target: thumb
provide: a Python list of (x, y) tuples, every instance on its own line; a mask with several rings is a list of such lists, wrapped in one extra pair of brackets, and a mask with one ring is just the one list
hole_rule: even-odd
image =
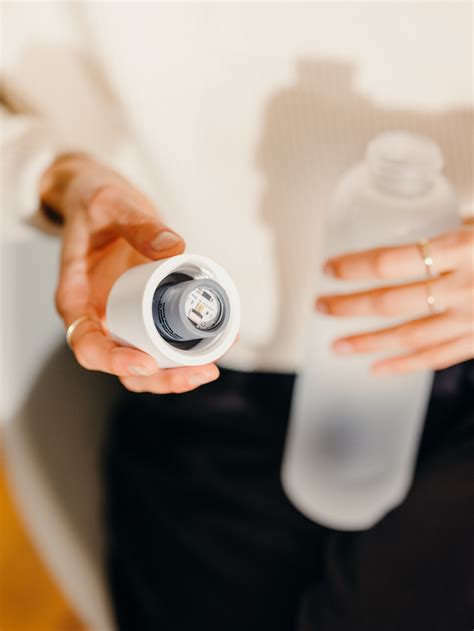
[(139, 225), (135, 224), (121, 224), (117, 225), (117, 232), (124, 238), (139, 252), (148, 258), (153, 259), (165, 258), (179, 254), (183, 252), (185, 248), (184, 240), (176, 233), (159, 221), (150, 221)]
[(117, 233), (130, 243), (138, 252), (151, 259), (158, 259), (176, 255), (182, 253), (186, 247), (183, 238), (162, 222), (154, 209), (147, 204), (139, 205), (122, 199), (114, 204), (109, 216)]

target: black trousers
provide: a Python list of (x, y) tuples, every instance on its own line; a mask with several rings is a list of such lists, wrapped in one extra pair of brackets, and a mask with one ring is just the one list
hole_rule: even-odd
[(159, 396), (125, 393), (110, 424), (105, 461), (106, 480), (109, 577), (120, 631), (469, 631), (474, 627), (474, 421), (472, 397), (474, 382), (473, 361), (437, 373), (427, 416), (414, 484), (405, 502), (368, 531), (347, 533), (327, 529), (306, 519), (289, 502), (282, 491), (279, 475), (293, 383), (292, 375), (245, 374), (223, 370), (219, 381), (187, 394)]

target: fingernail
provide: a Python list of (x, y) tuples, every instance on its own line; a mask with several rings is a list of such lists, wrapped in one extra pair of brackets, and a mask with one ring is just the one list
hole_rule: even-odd
[(324, 264), (323, 268), (323, 272), (327, 275), (332, 277), (336, 276), (336, 271), (334, 265), (329, 261)]
[(180, 242), (180, 238), (174, 233), (170, 231), (166, 230), (160, 233), (151, 243), (154, 250), (159, 251), (167, 250), (175, 246)]
[(135, 365), (131, 365), (133, 366), (129, 366), (129, 371), (133, 374), (137, 376), (150, 376), (156, 372), (156, 370), (143, 366)]
[(352, 353), (354, 349), (353, 345), (348, 341), (346, 340), (338, 340), (333, 344), (333, 348), (337, 353), (346, 354)]
[(321, 313), (327, 314), (329, 311), (327, 303), (325, 300), (321, 298), (317, 300), (316, 305), (316, 309)]

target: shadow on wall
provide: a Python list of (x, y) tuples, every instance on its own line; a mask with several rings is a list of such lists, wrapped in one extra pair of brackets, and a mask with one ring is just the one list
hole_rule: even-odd
[[(263, 133), (257, 150), (256, 161), (264, 180), (260, 213), (273, 234), (279, 285), (279, 316), (273, 339), (261, 352), (263, 357), (270, 349), (274, 352), (280, 338), (287, 335), (292, 322), (288, 320), (289, 304), (309, 304), (314, 290), (314, 273), (319, 262), (322, 214), (327, 210), (331, 195), (342, 173), (363, 157), (367, 141), (385, 130), (403, 129), (428, 136), (440, 145), (445, 159), (445, 172), (457, 191), (462, 203), (472, 199), (473, 159), (471, 145), (473, 110), (467, 107), (433, 111), (390, 108), (375, 103), (354, 88), (355, 69), (354, 65), (328, 60), (303, 60), (297, 65), (295, 82), (278, 92), (269, 100), (264, 114)], [(295, 273), (301, 277), (295, 287)]]

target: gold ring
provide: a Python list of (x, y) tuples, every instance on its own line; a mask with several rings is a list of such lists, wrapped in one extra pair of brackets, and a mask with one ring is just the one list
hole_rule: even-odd
[(429, 241), (424, 238), (417, 243), (425, 268), (426, 275), (428, 280), (425, 285), (426, 289), (426, 300), (429, 311), (432, 315), (435, 311), (435, 299), (432, 292), (432, 283), (429, 281), (434, 277), (433, 266), (433, 259), (431, 253), (431, 249)]
[(72, 351), (72, 337), (74, 333), (78, 326), (87, 321), (97, 322), (100, 327), (100, 321), (98, 318), (91, 316), (81, 316), (72, 322), (68, 327), (66, 331), (66, 343)]

